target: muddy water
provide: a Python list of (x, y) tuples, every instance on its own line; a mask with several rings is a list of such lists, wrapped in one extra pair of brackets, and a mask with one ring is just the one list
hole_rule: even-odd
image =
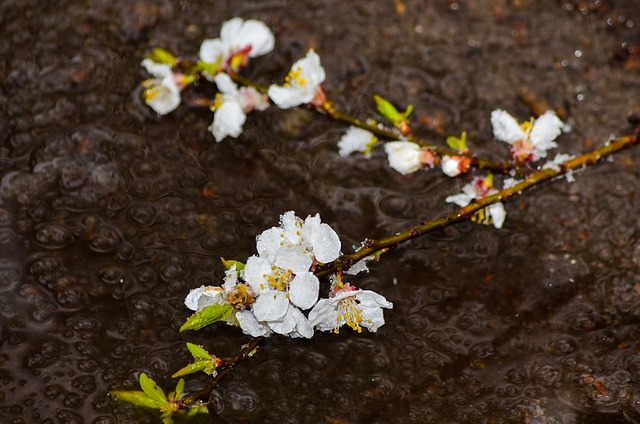
[[(266, 84), (282, 77), (291, 63), (312, 46), (320, 53), (327, 72), (326, 90), (341, 109), (360, 117), (372, 112), (371, 94), (379, 93), (399, 104), (414, 103), (417, 134), (440, 143), (439, 126), (449, 135), (467, 130), (476, 153), (498, 159), (507, 147), (492, 141), (488, 113), (499, 106), (524, 119), (531, 113), (527, 95), (558, 109), (575, 130), (559, 139), (562, 152), (577, 153), (615, 133), (625, 133), (627, 115), (640, 113), (640, 3), (636, 1), (444, 1), (314, 2), (150, 1), (69, 1), (62, 7), (54, 2), (8, 0), (0, 4), (0, 174), (0, 417), (10, 423), (116, 423), (157, 422), (157, 416), (114, 403), (105, 393), (111, 389), (135, 388), (140, 371), (148, 373), (169, 389), (169, 375), (188, 360), (183, 341), (199, 342), (222, 357), (234, 353), (247, 339), (232, 328), (217, 327), (194, 335), (176, 332), (187, 315), (181, 301), (190, 288), (218, 282), (222, 274), (219, 256), (244, 260), (254, 252), (254, 237), (291, 208), (301, 215), (318, 212), (340, 235), (345, 249), (367, 237), (384, 236), (449, 210), (443, 199), (462, 185), (433, 172), (403, 177), (388, 168), (380, 152), (369, 161), (339, 158), (335, 144), (343, 128), (303, 111), (281, 112), (273, 109), (250, 118), (242, 138), (217, 144), (207, 131), (211, 112), (186, 106), (161, 119), (140, 102), (141, 56), (155, 46), (193, 56), (204, 38), (216, 37), (222, 22), (234, 16), (262, 19), (277, 33), (276, 51), (253, 62), (246, 75)], [(640, 423), (640, 294), (637, 201), (638, 152), (630, 152), (578, 175), (577, 182), (556, 181), (507, 204), (508, 221), (502, 230), (465, 223), (430, 235), (392, 253), (358, 284), (379, 291), (396, 304), (384, 327), (376, 334), (319, 334), (310, 341), (272, 337), (255, 357), (238, 367), (213, 394), (212, 415), (199, 421), (221, 423), (472, 423)], [(208, 92), (201, 86), (185, 95), (189, 99)], [(198, 388), (205, 380), (194, 378), (187, 389)]]

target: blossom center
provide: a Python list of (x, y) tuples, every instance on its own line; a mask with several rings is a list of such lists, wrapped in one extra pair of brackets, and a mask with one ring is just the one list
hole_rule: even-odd
[(333, 331), (337, 333), (341, 322), (343, 322), (355, 331), (362, 332), (361, 324), (364, 318), (361, 309), (358, 305), (354, 296), (349, 296), (339, 301), (337, 311), (338, 309), (337, 323), (338, 327)]
[(291, 69), (289, 73), (285, 78), (285, 82), (284, 87), (290, 87), (291, 85), (304, 86), (307, 84), (306, 80), (302, 76), (302, 70), (301, 66), (296, 66), (295, 68)]
[(227, 67), (235, 71), (237, 71), (243, 68), (248, 64), (249, 58), (249, 53), (253, 47), (250, 44), (245, 47), (234, 51), (232, 51), (230, 56), (227, 62)]
[(227, 292), (227, 299), (230, 304), (236, 309), (249, 306), (255, 302), (255, 297), (250, 287), (245, 284), (241, 283), (236, 285), (233, 289)]
[[(272, 273), (263, 275), (270, 288), (281, 291), (287, 291), (290, 283), (294, 276), (293, 272), (290, 270), (284, 270), (274, 265), (272, 267)], [(261, 288), (266, 288), (261, 285)]]
[(162, 85), (158, 84), (157, 80), (149, 79), (142, 82), (142, 85), (145, 89), (143, 94), (146, 101), (151, 101), (159, 95), (161, 91)]

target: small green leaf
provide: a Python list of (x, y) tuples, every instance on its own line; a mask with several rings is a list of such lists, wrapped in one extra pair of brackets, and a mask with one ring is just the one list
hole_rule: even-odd
[(227, 270), (231, 269), (235, 264), (236, 268), (236, 271), (239, 272), (244, 268), (245, 264), (241, 262), (233, 260), (225, 260), (225, 258), (221, 257), (220, 259)]
[(207, 413), (209, 412), (207, 406), (202, 404), (194, 404), (189, 410), (189, 411), (187, 415), (189, 416), (193, 416), (200, 413)]
[(120, 401), (129, 403), (135, 406), (156, 409), (162, 410), (166, 404), (166, 402), (160, 402), (149, 397), (145, 392), (139, 391), (127, 391), (116, 390), (108, 392), (111, 396)]
[(406, 120), (413, 111), (414, 108), (412, 104), (409, 104), (406, 110), (402, 114), (403, 118)]
[(177, 60), (176, 57), (169, 52), (163, 49), (159, 48), (155, 48), (149, 56), (153, 60), (157, 63), (168, 64), (174, 66)]
[(174, 424), (174, 421), (172, 417), (173, 411), (165, 411), (161, 416), (163, 424)]
[(400, 112), (387, 100), (378, 95), (374, 95), (374, 99), (376, 102), (378, 112), (384, 117), (398, 127), (399, 124), (406, 123), (408, 116), (412, 113), (413, 109), (413, 105), (409, 105), (404, 112)]
[(219, 72), (219, 65), (217, 64), (204, 62), (202, 61), (198, 61), (197, 66), (200, 70), (204, 71), (204, 73), (214, 76)]
[(234, 311), (233, 307), (229, 304), (215, 304), (206, 307), (190, 316), (187, 320), (181, 327), (179, 331), (182, 332), (188, 330), (198, 330), (208, 325), (218, 321), (226, 320)]
[[(198, 361), (189, 364), (173, 374), (172, 378), (182, 377), (186, 375), (192, 374), (200, 371), (204, 371), (210, 364), (214, 364), (210, 360), (206, 361), (202, 360)], [(209, 374), (211, 373), (206, 373)]]
[(464, 152), (467, 148), (466, 142), (467, 138), (467, 133), (463, 132), (459, 138), (454, 136), (451, 136), (447, 137), (447, 143), (450, 148), (458, 152)]
[(181, 378), (178, 382), (176, 386), (175, 393), (175, 398), (176, 400), (180, 400), (182, 397), (184, 393), (185, 384), (185, 380)]
[(384, 117), (391, 122), (395, 124), (395, 123), (404, 119), (403, 115), (388, 101), (382, 97), (378, 95), (374, 95), (374, 100), (375, 100), (378, 112)]
[(148, 377), (145, 373), (141, 373), (140, 378), (140, 385), (143, 391), (149, 398), (154, 400), (160, 403), (167, 403), (167, 398), (163, 391), (155, 382), (155, 381)]
[(205, 349), (198, 345), (196, 345), (192, 343), (186, 342), (187, 348), (195, 359), (206, 359), (210, 360), (211, 358), (211, 354), (205, 350)]

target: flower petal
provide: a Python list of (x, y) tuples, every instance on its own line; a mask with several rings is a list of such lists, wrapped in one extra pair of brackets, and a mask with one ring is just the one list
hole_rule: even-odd
[(224, 94), (237, 95), (239, 90), (235, 83), (228, 74), (222, 72), (215, 75), (214, 80), (219, 91)]
[(262, 232), (257, 238), (256, 245), (258, 254), (266, 259), (271, 263), (275, 262), (276, 253), (284, 243), (285, 239), (283, 230), (278, 227), (274, 227)]
[(546, 150), (547, 150), (557, 147), (557, 145), (554, 141), (562, 132), (564, 124), (556, 115), (553, 111), (547, 111), (535, 120), (533, 128), (530, 134), (530, 140), (536, 148), (537, 153), (540, 153), (536, 159), (546, 157)]
[(259, 294), (270, 289), (266, 277), (273, 272), (271, 263), (266, 259), (255, 255), (248, 258), (247, 262), (243, 270), (245, 282), (251, 287), (254, 293)]
[(311, 245), (316, 260), (321, 263), (327, 263), (332, 261), (339, 257), (341, 245), (339, 237), (333, 229), (326, 223), (321, 223), (318, 225), (312, 225), (308, 230), (308, 234), (306, 234), (305, 227), (303, 227), (303, 236), (307, 242)]
[(498, 109), (493, 111), (491, 114), (491, 121), (495, 138), (501, 141), (512, 144), (526, 137), (526, 135), (518, 124), (516, 119), (506, 111)]
[(289, 299), (292, 304), (304, 310), (308, 309), (315, 305), (318, 299), (319, 287), (319, 280), (315, 275), (309, 272), (304, 272), (306, 273), (297, 274), (291, 282), (289, 288)]
[(487, 207), (487, 209), (492, 219), (495, 228), (500, 229), (505, 221), (506, 216), (506, 212), (502, 203), (498, 202)]
[(320, 299), (309, 313), (309, 320), (311, 321), (312, 325), (322, 331), (330, 331), (334, 330), (343, 324), (343, 322), (339, 322), (338, 319), (337, 302), (332, 299)]
[(279, 108), (286, 109), (309, 103), (313, 100), (314, 93), (297, 87), (283, 87), (275, 85), (271, 85), (268, 90), (268, 96)]
[(249, 52), (249, 57), (257, 57), (268, 53), (273, 50), (275, 43), (275, 37), (269, 28), (261, 21), (251, 19), (244, 22), (236, 36), (237, 38), (237, 42), (241, 48), (248, 45), (251, 45), (251, 49)]
[(201, 286), (200, 288), (192, 289), (186, 297), (184, 303), (190, 310), (197, 311), (214, 304), (219, 304), (223, 302), (222, 296), (223, 290), (222, 288), (214, 286)]
[(281, 246), (276, 255), (275, 261), (275, 265), (284, 270), (291, 271), (296, 274), (307, 272), (313, 263), (313, 258), (308, 252), (304, 250), (302, 246), (298, 245), (285, 244), (284, 246)]
[(385, 151), (388, 156), (389, 165), (398, 172), (404, 175), (407, 175), (421, 169), (422, 165), (421, 163), (420, 146), (414, 143), (405, 141), (395, 141), (393, 142), (388, 142), (384, 145)]
[(246, 116), (241, 105), (236, 101), (230, 100), (224, 102), (215, 112), (213, 123), (209, 128), (218, 143), (228, 136), (236, 138), (242, 133), (243, 124), (246, 122)]
[(219, 39), (207, 39), (202, 42), (199, 52), (199, 57), (201, 61), (207, 63), (211, 64), (215, 64), (219, 62), (223, 62), (227, 53), (227, 47), (225, 43)]
[(258, 322), (253, 313), (249, 311), (238, 311), (236, 314), (236, 318), (240, 326), (244, 333), (254, 337), (268, 336), (272, 332), (270, 328), (265, 324)]
[(280, 225), (283, 231), (285, 236), (290, 243), (295, 244), (299, 243), (300, 239), (301, 229), (301, 224), (300, 220), (293, 211), (287, 211), (281, 216)]
[(256, 300), (252, 307), (252, 311), (255, 317), (259, 321), (273, 321), (281, 319), (285, 314), (290, 304), (285, 292), (274, 290), (268, 290), (261, 293)]

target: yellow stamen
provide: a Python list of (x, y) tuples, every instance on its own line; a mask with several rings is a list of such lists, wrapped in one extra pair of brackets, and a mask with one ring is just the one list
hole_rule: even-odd
[(294, 70), (293, 68), (285, 78), (285, 82), (284, 87), (289, 87), (293, 84), (300, 86), (306, 86), (306, 80), (301, 76), (302, 70), (300, 66), (298, 66)]

